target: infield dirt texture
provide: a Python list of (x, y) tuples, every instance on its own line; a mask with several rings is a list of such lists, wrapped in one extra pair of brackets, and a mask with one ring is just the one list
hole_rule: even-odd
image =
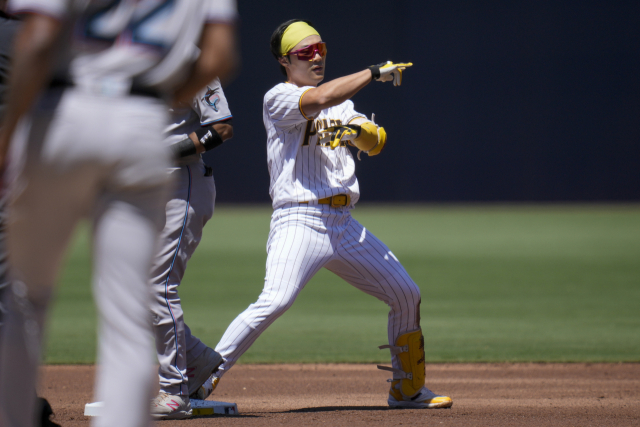
[[(401, 411), (386, 408), (387, 372), (375, 370), (375, 362), (389, 363), (389, 353), (376, 348), (386, 342), (386, 305), (356, 290), (326, 271), (321, 271), (301, 293), (293, 307), (273, 324), (225, 377), (214, 399), (237, 402), (241, 418), (211, 418), (181, 422), (185, 425), (448, 425), (463, 426), (516, 425), (601, 426), (640, 425), (640, 220), (640, 205), (420, 206), (361, 206), (352, 215), (391, 247), (421, 289), (428, 387), (454, 398), (453, 410)], [(233, 318), (257, 299), (262, 287), (271, 208), (263, 206), (236, 207), (218, 206), (180, 288), (187, 323), (196, 335), (213, 348)], [(90, 246), (85, 228), (72, 246), (53, 310), (45, 362), (51, 364), (90, 364), (86, 366), (46, 366), (42, 394), (49, 398), (63, 426), (88, 425), (82, 409), (92, 398), (96, 322), (89, 281)]]
[[(451, 395), (455, 402), (451, 409), (427, 410), (391, 410), (386, 405), (385, 386), (386, 373), (377, 371), (373, 365), (239, 365), (226, 375), (212, 399), (237, 402), (240, 416), (216, 416), (177, 421), (160, 421), (159, 426), (326, 426), (346, 427), (365, 426), (577, 426), (640, 426), (640, 364), (448, 364), (427, 366), (428, 384), (438, 391)], [(89, 426), (90, 419), (82, 415), (87, 396), (92, 395), (93, 366), (49, 366), (44, 369), (45, 375), (41, 394), (48, 398), (56, 412), (56, 420), (64, 427)]]

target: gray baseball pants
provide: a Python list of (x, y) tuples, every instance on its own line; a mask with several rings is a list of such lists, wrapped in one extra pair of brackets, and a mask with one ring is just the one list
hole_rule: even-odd
[(66, 248), (79, 221), (84, 218), (92, 220), (93, 290), (99, 314), (98, 366), (94, 399), (105, 404), (104, 415), (92, 420), (92, 425), (100, 427), (148, 427), (153, 378), (153, 349), (149, 308), (152, 296), (148, 285), (150, 268), (163, 218), (170, 179), (167, 173), (170, 153), (161, 142), (168, 121), (166, 104), (152, 98), (127, 96), (117, 97), (93, 96), (71, 89), (59, 93), (49, 93), (23, 124), (14, 138), (12, 158), (14, 165), (21, 163), (21, 171), (13, 185), (13, 202), (10, 208), (7, 241), (12, 271), (12, 298), (2, 338), (0, 376), (0, 426), (33, 427), (34, 395), (48, 307)]
[(185, 323), (178, 288), (184, 276), (188, 262), (201, 240), (203, 227), (213, 215), (216, 193), (215, 184), (212, 174), (206, 172), (206, 168), (202, 160), (198, 159), (172, 171), (177, 184), (172, 197), (166, 205), (166, 221), (160, 237), (159, 251), (154, 259), (151, 276), (151, 285), (154, 296), (152, 307), (156, 348), (159, 364), (159, 374), (160, 390), (173, 395), (188, 395), (187, 362), (196, 358), (208, 347), (196, 337), (191, 334), (191, 330)]

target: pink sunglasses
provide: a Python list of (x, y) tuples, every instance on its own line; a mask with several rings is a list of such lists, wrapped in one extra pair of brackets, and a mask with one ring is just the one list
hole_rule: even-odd
[(295, 55), (301, 60), (307, 60), (312, 61), (316, 54), (316, 52), (322, 57), (326, 56), (327, 52), (326, 44), (323, 41), (318, 43), (312, 44), (304, 48), (294, 51), (289, 52), (287, 55)]

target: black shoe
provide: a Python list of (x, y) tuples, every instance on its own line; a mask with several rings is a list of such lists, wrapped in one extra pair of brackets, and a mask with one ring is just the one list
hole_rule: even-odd
[(53, 422), (50, 418), (54, 415), (51, 407), (49, 403), (46, 399), (42, 398), (37, 398), (37, 410), (39, 409), (40, 413), (39, 422), (39, 427), (62, 427), (58, 424)]

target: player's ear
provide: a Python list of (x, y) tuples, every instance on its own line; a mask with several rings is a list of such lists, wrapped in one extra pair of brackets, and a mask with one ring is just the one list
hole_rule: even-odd
[(281, 65), (285, 67), (291, 63), (289, 57), (287, 56), (283, 56), (277, 59), (280, 64)]

